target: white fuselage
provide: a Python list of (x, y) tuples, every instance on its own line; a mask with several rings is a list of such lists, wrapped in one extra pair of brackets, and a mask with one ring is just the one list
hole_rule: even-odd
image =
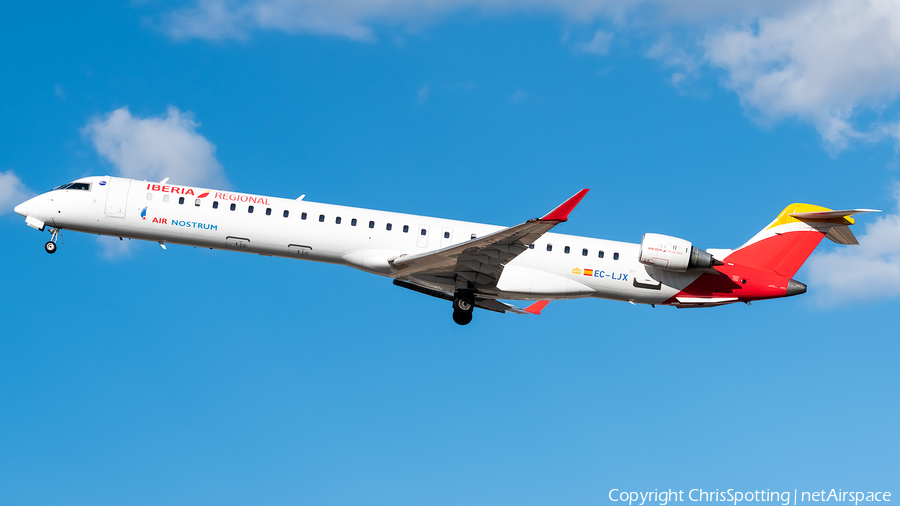
[[(90, 184), (90, 190), (63, 189), (45, 193), (17, 207), (16, 212), (54, 228), (151, 241), (341, 264), (388, 277), (399, 277), (388, 261), (404, 254), (412, 255), (444, 248), (504, 229), (498, 226), (398, 213), (231, 192), (210, 190), (110, 177), (91, 177), (78, 180)], [(649, 304), (662, 304), (696, 279), (700, 273), (663, 271), (639, 263), (639, 244), (551, 233), (546, 233), (532, 247), (506, 264), (497, 286), (484, 294), (491, 297), (522, 300), (541, 300), (595, 297)], [(424, 285), (452, 293), (454, 287), (428, 282)]]

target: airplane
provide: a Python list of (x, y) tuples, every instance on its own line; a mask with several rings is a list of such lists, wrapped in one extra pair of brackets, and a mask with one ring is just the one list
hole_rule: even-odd
[[(54, 254), (61, 230), (159, 242), (164, 250), (167, 243), (339, 264), (393, 279), (394, 285), (452, 302), (453, 320), (461, 326), (471, 322), (475, 307), (500, 313), (539, 314), (549, 301), (592, 297), (640, 304), (695, 308), (786, 297), (805, 293), (808, 287), (792, 277), (823, 238), (846, 245), (859, 244), (849, 228), (854, 214), (880, 211), (869, 209), (833, 210), (810, 204), (791, 204), (754, 237), (736, 249), (700, 249), (685, 239), (647, 232), (638, 244), (552, 233), (551, 229), (564, 222), (589, 190), (581, 190), (542, 217), (509, 227), (310, 202), (299, 196), (298, 200), (179, 185), (106, 176), (82, 178), (30, 199), (14, 208), (31, 228), (52, 233), (44, 249)], [(523, 309), (498, 299), (537, 301)]]

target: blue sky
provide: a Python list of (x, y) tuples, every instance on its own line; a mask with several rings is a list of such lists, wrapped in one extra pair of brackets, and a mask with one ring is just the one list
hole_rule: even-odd
[[(726, 8), (702, 0), (667, 3), (534, 0), (526, 3), (446, 1), (430, 2), (252, 2), (114, 2), (10, 6), (0, 25), (4, 45), (0, 139), (0, 223), (6, 237), (0, 308), (0, 493), (5, 504), (584, 504), (608, 503), (609, 489), (898, 490), (898, 348), (893, 310), (900, 295), (900, 223), (896, 195), (900, 76), (891, 29), (900, 26), (899, 10), (887, 2), (802, 1), (789, 8), (767, 2), (737, 2)], [(680, 236), (703, 248), (738, 247), (791, 202), (886, 210), (859, 218), (859, 248), (824, 244), (795, 277), (811, 286), (803, 297), (707, 310), (638, 307), (600, 300), (553, 302), (539, 318), (479, 312), (467, 328), (453, 324), (448, 303), (396, 288), (387, 280), (342, 267), (147, 243), (108, 241), (70, 231), (53, 257), (41, 251), (48, 237), (25, 226), (10, 208), (28, 196), (80, 177), (106, 174), (223, 184), (239, 191), (508, 225), (541, 215), (582, 187), (593, 189), (559, 232), (637, 242), (645, 231)]]

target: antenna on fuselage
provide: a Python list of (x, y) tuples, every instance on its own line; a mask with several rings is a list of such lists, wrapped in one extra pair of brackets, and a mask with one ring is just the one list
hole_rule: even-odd
[(303, 200), (303, 198), (307, 195), (303, 194), (295, 200), (299, 201)]
[(164, 184), (169, 180), (169, 177), (167, 177), (163, 179), (159, 184), (163, 185)]

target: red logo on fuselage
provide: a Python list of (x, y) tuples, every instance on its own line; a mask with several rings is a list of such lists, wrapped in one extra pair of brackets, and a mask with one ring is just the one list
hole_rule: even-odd
[[(255, 204), (259, 204), (270, 205), (267, 197), (257, 197), (253, 196), (221, 192), (215, 192), (214, 198), (224, 200), (239, 202), (245, 202)], [(195, 194), (192, 188), (179, 187), (148, 183), (147, 190), (194, 196)], [(199, 194), (195, 198), (204, 198), (209, 196), (213, 192), (209, 191), (202, 191), (198, 190)]]
[(216, 192), (214, 196), (215, 199), (219, 199), (240, 202), (246, 202), (255, 204), (259, 204), (270, 205), (267, 197), (257, 197), (246, 195), (234, 194), (230, 193)]
[[(191, 188), (187, 188), (175, 186), (171, 186), (156, 184), (152, 184), (148, 183), (147, 189), (153, 191), (159, 191), (167, 193), (172, 193), (182, 195), (189, 195), (193, 196), (195, 194)], [(196, 197), (201, 198), (208, 196), (209, 192), (206, 192)]]

